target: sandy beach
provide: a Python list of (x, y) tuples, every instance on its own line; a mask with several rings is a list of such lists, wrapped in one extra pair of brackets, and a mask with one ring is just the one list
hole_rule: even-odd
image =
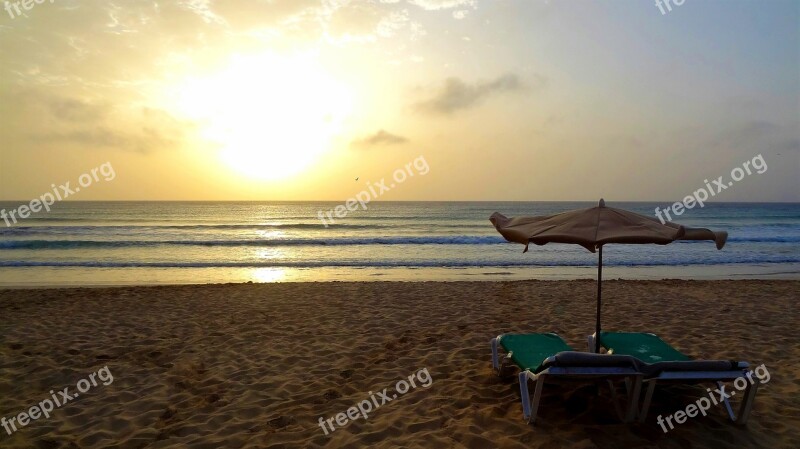
[[(795, 304), (800, 281), (614, 281), (605, 283), (604, 325), (606, 329), (652, 331), (695, 357), (745, 360), (768, 367), (772, 379), (760, 389), (750, 422), (743, 428), (728, 422), (721, 407), (712, 409), (708, 417), (692, 419), (665, 435), (655, 423), (655, 415), (672, 413), (703, 393), (685, 388), (657, 395), (647, 423), (625, 425), (616, 420), (607, 390), (581, 385), (546, 388), (540, 423), (529, 427), (522, 419), (516, 378), (498, 379), (490, 368), (489, 338), (504, 332), (556, 331), (576, 348), (585, 348), (584, 337), (593, 328), (593, 281), (458, 282), (454, 283), (346, 283), (246, 284), (86, 289), (5, 290), (0, 292), (0, 415), (9, 419), (68, 386), (71, 395), (80, 380), (106, 367), (114, 381), (92, 386), (87, 392), (13, 433), (1, 432), (0, 445), (5, 448), (135, 448), (444, 447), (467, 448), (791, 448), (800, 446), (800, 346), (796, 334), (798, 319)], [(421, 385), (326, 436), (318, 421), (332, 417), (425, 368), (431, 379), (427, 387)]]

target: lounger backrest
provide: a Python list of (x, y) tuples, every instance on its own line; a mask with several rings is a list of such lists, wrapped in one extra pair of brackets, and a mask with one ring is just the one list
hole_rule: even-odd
[(633, 357), (625, 355), (613, 355), (571, 351), (564, 351), (556, 354), (545, 361), (545, 365), (549, 366), (570, 367), (629, 367), (638, 370), (638, 365), (642, 363)]

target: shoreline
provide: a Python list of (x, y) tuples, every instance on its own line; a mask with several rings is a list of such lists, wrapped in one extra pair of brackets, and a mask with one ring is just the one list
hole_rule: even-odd
[[(540, 279), (536, 278), (522, 279), (494, 279), (440, 280), (392, 280), (382, 279), (360, 280), (338, 280), (259, 282), (250, 281), (246, 282), (189, 283), (157, 284), (105, 284), (28, 286), (0, 285), (0, 292), (33, 290), (38, 291), (59, 291), (80, 290), (154, 288), (211, 287), (232, 287), (262, 285), (313, 285), (324, 286), (330, 284), (346, 285), (350, 284), (355, 285), (364, 283), (375, 284), (458, 284), (486, 283), (491, 284), (538, 282), (547, 283), (590, 282), (596, 283), (596, 279), (583, 277), (581, 278), (553, 279)], [(800, 273), (788, 273), (794, 277), (780, 278), (750, 278), (728, 279), (706, 278), (663, 278), (659, 279), (619, 278), (607, 277), (604, 272), (603, 284), (617, 282), (651, 282), (655, 283), (668, 282), (712, 282), (743, 282), (800, 282)]]
[[(220, 283), (268, 283), (341, 282), (481, 282), (543, 280), (565, 280), (596, 279), (597, 269), (593, 266), (527, 266), (523, 267), (444, 267), (409, 268), (289, 268), (281, 267), (259, 268), (147, 268), (87, 269), (65, 268), (18, 268), (0, 267), (0, 288), (24, 288), (115, 287), (157, 285), (202, 285)], [(604, 279), (647, 280), (726, 280), (730, 279), (769, 280), (800, 280), (800, 264), (781, 263), (777, 264), (748, 264), (693, 266), (651, 266), (633, 267), (604, 265)]]

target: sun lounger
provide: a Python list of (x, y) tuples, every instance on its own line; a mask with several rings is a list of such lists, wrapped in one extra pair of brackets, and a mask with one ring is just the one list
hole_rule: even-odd
[[(710, 382), (716, 384), (720, 392), (724, 393), (723, 381), (731, 381), (745, 376), (748, 380), (738, 416), (734, 413), (729, 400), (723, 393), (721, 399), (731, 420), (740, 424), (747, 422), (760, 381), (747, 371), (748, 366), (746, 362), (718, 360), (694, 360), (674, 348), (656, 335), (651, 333), (601, 332), (600, 344), (611, 354), (632, 356), (643, 362), (639, 367), (643, 374), (647, 388), (641, 410), (638, 414), (640, 423), (645, 420), (656, 385), (660, 383), (697, 383)], [(594, 334), (589, 339), (589, 347), (594, 348)]]
[[(528, 423), (535, 423), (544, 382), (559, 379), (584, 381), (607, 380), (611, 388), (614, 404), (621, 419), (626, 422), (634, 419), (641, 388), (642, 374), (636, 367), (637, 362), (633, 357), (577, 352), (555, 333), (544, 333), (540, 334), (511, 334), (501, 335), (491, 340), (493, 367), (499, 375), (508, 364), (515, 364), (520, 371), (518, 376), (524, 417)], [(626, 411), (620, 411), (616, 399), (616, 388), (612, 380), (624, 379), (629, 398)], [(528, 388), (528, 380), (535, 382), (532, 400)], [(505, 356), (500, 357), (500, 349), (506, 352)]]

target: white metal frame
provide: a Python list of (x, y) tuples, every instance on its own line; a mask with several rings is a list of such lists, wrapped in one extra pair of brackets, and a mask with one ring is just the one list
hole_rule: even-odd
[[(524, 419), (530, 424), (535, 424), (543, 388), (546, 381), (553, 380), (564, 380), (587, 381), (601, 379), (607, 380), (612, 392), (612, 399), (620, 419), (624, 422), (629, 422), (635, 419), (638, 403), (640, 398), (643, 374), (632, 368), (616, 367), (564, 367), (552, 366), (536, 374), (527, 369), (520, 372), (518, 376)], [(492, 367), (499, 376), (510, 361), (512, 353), (508, 353), (503, 356), (500, 355), (500, 341), (502, 334), (491, 340), (492, 358)], [(611, 378), (624, 378), (628, 397), (625, 411), (620, 410), (616, 396), (616, 389)], [(529, 380), (534, 382), (534, 389), (532, 397), (528, 387)]]
[(757, 377), (747, 376), (747, 370), (732, 370), (728, 371), (664, 371), (656, 377), (643, 380), (648, 385), (639, 415), (639, 422), (644, 422), (651, 404), (652, 397), (657, 384), (672, 383), (688, 384), (710, 382), (716, 385), (721, 392), (725, 394), (725, 386), (722, 381), (732, 381), (738, 378), (743, 377), (751, 379), (744, 393), (744, 398), (740, 406), (738, 415), (734, 412), (728, 397), (724, 397), (720, 400), (724, 405), (728, 416), (732, 422), (743, 426), (748, 421), (753, 405), (757, 391), (760, 385), (760, 381)]
[[(744, 394), (744, 398), (740, 406), (738, 415), (734, 413), (732, 405), (726, 396), (720, 400), (725, 405), (726, 412), (731, 421), (741, 425), (746, 424), (753, 406), (756, 394), (760, 384), (760, 380), (748, 374), (747, 369), (749, 365), (745, 362), (738, 362), (737, 369), (722, 371), (694, 371), (666, 370), (661, 372), (658, 376), (651, 378), (646, 378), (642, 381), (647, 385), (641, 410), (634, 410), (635, 415), (638, 415), (638, 422), (643, 423), (646, 419), (656, 386), (659, 382), (663, 383), (686, 384), (709, 382), (714, 384), (724, 394), (725, 386), (722, 381), (732, 381), (743, 376), (750, 380)], [(590, 352), (595, 346), (595, 335), (588, 335), (587, 342)]]

